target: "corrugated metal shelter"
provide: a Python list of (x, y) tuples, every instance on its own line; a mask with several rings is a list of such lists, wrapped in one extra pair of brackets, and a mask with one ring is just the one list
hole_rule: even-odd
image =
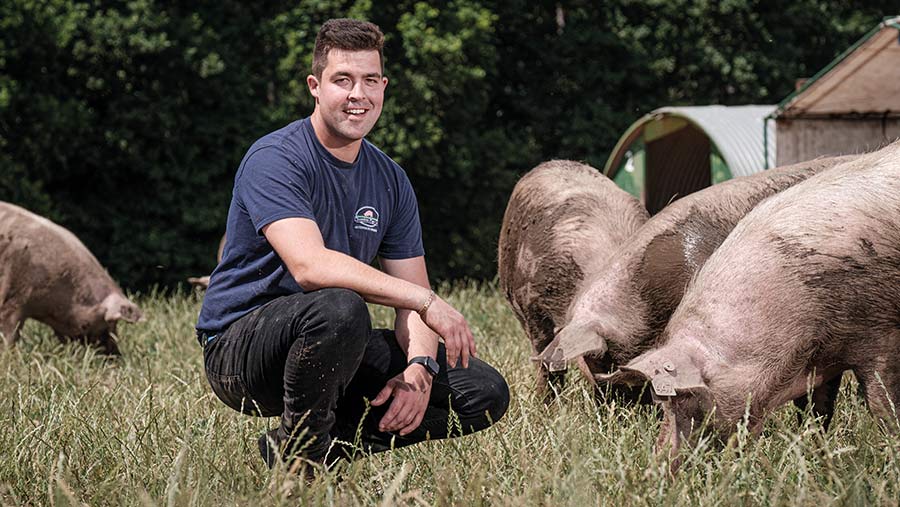
[(847, 154), (869, 151), (900, 137), (900, 15), (884, 20), (782, 102), (770, 116), (774, 120), (777, 139), (777, 157), (770, 166), (791, 164), (825, 155)]
[[(620, 139), (606, 163), (604, 173), (641, 200), (651, 213), (656, 213), (672, 200), (732, 177), (752, 174), (766, 168), (766, 151), (774, 157), (775, 149), (775, 135), (764, 135), (765, 119), (775, 110), (775, 106), (758, 105), (738, 106), (712, 106), (662, 107), (646, 115), (633, 124)], [(764, 149), (764, 141), (769, 143), (769, 150)]]

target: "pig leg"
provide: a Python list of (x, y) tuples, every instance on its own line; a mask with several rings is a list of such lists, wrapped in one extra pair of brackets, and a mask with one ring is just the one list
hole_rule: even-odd
[[(24, 321), (22, 302), (28, 300), (28, 289), (15, 290), (10, 287), (16, 282), (12, 274), (17, 263), (4, 257), (4, 261), (0, 265), (0, 336), (3, 346), (8, 349), (14, 346), (18, 338), (19, 331)], [(7, 245), (0, 245), (0, 253), (2, 253), (2, 247)]]
[(116, 357), (121, 356), (121, 354), (116, 341), (114, 330), (112, 332), (106, 331), (96, 338), (89, 337), (87, 342), (97, 348), (101, 354), (111, 357)]
[[(813, 417), (821, 417), (823, 421), (823, 428), (827, 431), (833, 417), (836, 399), (838, 395), (842, 376), (838, 375), (832, 379), (813, 389), (811, 394), (812, 406), (811, 410)], [(798, 415), (798, 424), (803, 425), (804, 413), (808, 404), (809, 398), (806, 394), (794, 400), (794, 405), (801, 411)]]
[(0, 335), (2, 335), (3, 343), (6, 348), (10, 348), (14, 346), (18, 338), (19, 331), (23, 323), (20, 312), (11, 308), (0, 308)]
[(856, 368), (854, 372), (859, 382), (861, 391), (865, 397), (867, 405), (871, 413), (882, 421), (887, 429), (894, 433), (898, 433), (898, 415), (900, 415), (900, 372), (894, 372), (886, 368)]
[[(536, 374), (536, 389), (539, 395), (543, 396), (544, 403), (550, 403), (555, 399), (556, 393), (561, 391), (564, 388), (565, 382), (566, 369), (552, 371), (542, 362), (538, 362)], [(541, 315), (536, 322), (531, 327), (531, 331), (529, 334), (532, 338), (532, 345), (535, 356), (539, 355), (553, 340), (555, 335), (555, 329), (553, 321), (549, 316)]]
[[(557, 393), (561, 391), (565, 385), (565, 377), (567, 370), (555, 371), (550, 371), (544, 364), (538, 364), (536, 374), (536, 388), (538, 393), (543, 397), (544, 403), (549, 404), (555, 399)], [(538, 354), (542, 349), (536, 349), (534, 354)]]
[(108, 332), (104, 332), (97, 336), (87, 335), (81, 335), (70, 337), (57, 332), (56, 335), (59, 340), (64, 343), (72, 342), (76, 342), (86, 346), (95, 348), (98, 354), (113, 357), (121, 356), (117, 343), (112, 335)]

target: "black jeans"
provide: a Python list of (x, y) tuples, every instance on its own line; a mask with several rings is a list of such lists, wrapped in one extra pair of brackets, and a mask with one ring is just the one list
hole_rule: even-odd
[[(204, 360), (207, 377), (214, 393), (229, 407), (250, 415), (269, 416), (282, 415), (276, 441), (286, 443), (311, 460), (323, 460), (327, 457), (358, 457), (357, 449), (367, 453), (378, 452), (427, 440), (447, 438), (481, 430), (500, 419), (508, 407), (509, 393), (505, 380), (494, 368), (475, 358), (470, 359), (469, 367), (448, 369), (444, 345), (440, 344), (437, 359), (441, 371), (433, 380), (429, 405), (420, 426), (406, 436), (378, 431), (377, 424), (391, 403), (367, 409), (367, 400), (373, 399), (389, 379), (406, 369), (407, 359), (390, 330), (372, 329), (368, 310), (361, 296), (349, 290), (332, 288), (278, 298), (240, 319), (204, 346)], [(336, 440), (358, 444), (359, 448), (339, 443), (331, 444)]]

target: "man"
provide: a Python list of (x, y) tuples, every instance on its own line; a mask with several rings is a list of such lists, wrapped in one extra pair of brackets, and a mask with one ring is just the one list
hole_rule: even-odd
[[(339, 18), (324, 23), (317, 37), (308, 87), (316, 105), (312, 115), (265, 136), (252, 145), (238, 169), (226, 227), (227, 242), (222, 260), (213, 272), (197, 325), (208, 380), (215, 394), (227, 405), (246, 414), (282, 417), (280, 426), (259, 438), (259, 449), (267, 465), (300, 456), (312, 463), (329, 463), (338, 458), (355, 458), (358, 451), (377, 452), (426, 440), (450, 437), (483, 429), (504, 415), (509, 401), (508, 387), (499, 372), (477, 358), (473, 336), (463, 315), (431, 291), (426, 269), (416, 199), (406, 175), (396, 163), (364, 139), (380, 115), (388, 79), (383, 75), (383, 33), (372, 23)], [(372, 330), (366, 301), (396, 308), (395, 330)], [(383, 272), (369, 266), (377, 255)]]

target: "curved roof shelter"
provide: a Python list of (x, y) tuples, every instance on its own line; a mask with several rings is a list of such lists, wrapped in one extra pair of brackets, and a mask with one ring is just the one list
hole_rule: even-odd
[(642, 200), (650, 213), (656, 213), (671, 201), (695, 191), (736, 176), (744, 176), (764, 170), (767, 166), (767, 157), (770, 166), (774, 165), (775, 139), (772, 122), (766, 122), (766, 118), (775, 111), (775, 105), (665, 107), (654, 110), (631, 125), (614, 148), (603, 171), (620, 186)]

